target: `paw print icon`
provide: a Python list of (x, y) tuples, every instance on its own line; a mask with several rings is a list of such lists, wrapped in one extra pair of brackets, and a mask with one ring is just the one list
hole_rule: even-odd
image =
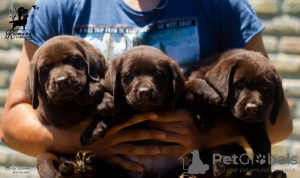
[(256, 160), (255, 161), (260, 164), (262, 165), (262, 164), (266, 163), (266, 156), (265, 155), (259, 154), (260, 155), (256, 155)]

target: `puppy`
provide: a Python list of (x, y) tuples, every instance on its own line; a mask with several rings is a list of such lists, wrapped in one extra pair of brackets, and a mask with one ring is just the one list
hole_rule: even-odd
[(184, 76), (179, 67), (174, 60), (155, 48), (148, 46), (137, 46), (126, 51), (115, 59), (110, 66), (106, 75), (106, 81), (109, 92), (114, 96), (115, 106), (118, 110), (124, 111), (126, 109), (131, 108), (132, 110), (147, 111), (161, 109), (174, 109), (176, 101), (182, 95), (185, 80)]
[[(106, 115), (114, 112), (114, 108), (111, 104), (113, 100), (112, 96), (108, 93), (105, 84), (104, 77), (106, 69), (106, 63), (102, 54), (91, 45), (78, 37), (62, 35), (52, 38), (44, 43), (35, 53), (31, 62), (29, 72), (26, 83), (26, 90), (28, 97), (31, 101), (40, 121), (44, 124), (48, 125), (50, 124), (58, 128), (66, 128), (71, 127), (83, 121), (84, 119), (97, 114)], [(37, 167), (41, 177), (47, 177), (47, 175), (57, 176), (61, 176), (63, 170), (57, 171), (53, 162), (59, 163), (53, 154), (49, 153), (41, 153), (37, 158)], [(86, 162), (86, 156), (79, 155), (88, 155), (89, 159), (93, 159), (94, 155), (88, 151), (78, 152), (78, 157), (88, 164), (90, 160)], [(102, 128), (105, 132), (106, 127), (104, 124)]]
[[(112, 61), (106, 74), (106, 80), (108, 91), (114, 96), (114, 106), (119, 112), (116, 118), (110, 119), (113, 123), (105, 123), (110, 126), (126, 121), (133, 113), (140, 112), (158, 110), (170, 110), (175, 108), (176, 102), (182, 95), (184, 87), (185, 78), (181, 70), (174, 60), (166, 55), (158, 49), (148, 46), (136, 46), (124, 52)], [(161, 177), (166, 175), (173, 168), (177, 166), (181, 167), (180, 160), (166, 156), (154, 156), (150, 157), (144, 156), (123, 156), (132, 161), (137, 162), (145, 166), (145, 173), (136, 173), (120, 174), (124, 177)], [(111, 178), (122, 171), (117, 171), (116, 167), (104, 169)], [(88, 135), (96, 136), (97, 130), (97, 125), (95, 129), (91, 127)], [(145, 127), (142, 123), (137, 127), (140, 129)], [(101, 175), (105, 177), (106, 173), (102, 172)], [(142, 144), (151, 144), (150, 141)]]
[[(249, 51), (242, 49), (235, 49), (227, 51), (216, 57), (216, 62), (212, 65), (203, 67), (192, 73), (185, 85), (185, 90), (187, 94), (187, 99), (188, 103), (192, 103), (191, 107), (194, 108), (199, 104), (208, 103), (217, 110), (213, 111), (218, 114), (218, 118), (225, 114), (224, 107), (227, 107), (239, 125), (244, 135), (254, 152), (254, 159), (258, 159), (260, 154), (266, 156), (271, 153), (271, 144), (267, 133), (265, 121), (270, 118), (271, 123), (275, 124), (278, 113), (284, 99), (284, 95), (280, 77), (273, 66), (268, 59), (261, 54), (256, 52)], [(270, 170), (270, 166), (267, 162), (263, 164), (259, 164), (256, 161), (253, 167), (266, 170), (261, 172), (254, 172), (253, 177), (267, 177)], [(203, 117), (201, 123), (203, 124), (210, 123), (209, 126), (212, 126), (213, 118)], [(267, 112), (272, 106), (270, 114)], [(221, 106), (223, 107), (216, 107), (212, 105)]]

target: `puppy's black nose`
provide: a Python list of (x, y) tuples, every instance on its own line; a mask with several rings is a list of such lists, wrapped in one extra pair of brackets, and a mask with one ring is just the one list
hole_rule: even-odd
[(246, 103), (245, 109), (248, 113), (252, 114), (256, 114), (258, 112), (258, 108), (259, 109), (257, 104), (249, 103), (247, 105)]
[(151, 92), (151, 91), (152, 90), (147, 87), (140, 87), (139, 89), (138, 87), (138, 92), (139, 96), (144, 97), (150, 96)]
[(68, 83), (68, 77), (66, 76), (61, 76), (56, 78), (56, 82), (57, 86), (61, 88), (61, 87), (65, 87)]

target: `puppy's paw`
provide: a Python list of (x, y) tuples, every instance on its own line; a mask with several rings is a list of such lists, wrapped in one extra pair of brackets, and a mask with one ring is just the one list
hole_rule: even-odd
[(110, 116), (115, 116), (117, 112), (116, 108), (114, 106), (114, 100), (113, 95), (112, 97), (109, 93), (105, 92), (103, 96), (102, 102), (97, 105), (97, 113), (105, 117)]
[(100, 99), (103, 95), (105, 90), (103, 84), (102, 84), (98, 82), (90, 82), (88, 88), (87, 86), (75, 100), (76, 101), (78, 105), (82, 106), (89, 105), (93, 104), (94, 102)]
[(103, 122), (104, 121), (99, 121), (99, 118), (97, 117), (95, 117), (85, 130), (83, 132), (81, 135), (80, 140), (81, 145), (84, 146), (92, 144), (96, 141), (104, 137), (106, 133), (108, 130), (108, 125)]
[(92, 82), (90, 82), (89, 85), (89, 96), (94, 98), (94, 100), (96, 100), (102, 97), (104, 93), (105, 89), (106, 91), (104, 84), (103, 85), (102, 81), (100, 82), (96, 82), (98, 83)]
[(92, 151), (88, 150), (83, 150), (85, 151), (79, 151), (76, 155), (76, 157), (77, 167), (80, 172), (85, 173), (93, 171), (93, 166), (95, 163), (96, 156)]
[(108, 126), (103, 122), (102, 121), (98, 122), (98, 123), (96, 127), (93, 131), (90, 139), (90, 144), (91, 144), (96, 141), (103, 138), (108, 130)]
[(185, 98), (187, 103), (188, 104), (192, 106), (196, 105), (198, 102), (202, 102), (201, 101), (197, 101), (198, 95), (200, 94), (198, 94), (200, 89), (198, 85), (200, 81), (200, 79), (198, 83), (197, 81), (199, 80), (193, 80), (185, 82), (184, 89), (186, 96), (185, 94)]
[(188, 105), (194, 106), (198, 104), (203, 102), (215, 105), (221, 105), (222, 103), (221, 97), (220, 97), (216, 91), (207, 84), (205, 80), (199, 79), (195, 79), (185, 83), (186, 101)]
[(64, 162), (59, 165), (58, 172), (56, 176), (56, 178), (70, 178), (74, 176), (76, 167), (75, 163), (74, 163), (70, 161), (66, 161)]
[(101, 139), (105, 136), (107, 131), (108, 131), (108, 127), (104, 122), (100, 121), (96, 126), (95, 128), (90, 131), (84, 131), (84, 133), (82, 134), (80, 139), (81, 145), (85, 146), (88, 145), (92, 144), (96, 141)]

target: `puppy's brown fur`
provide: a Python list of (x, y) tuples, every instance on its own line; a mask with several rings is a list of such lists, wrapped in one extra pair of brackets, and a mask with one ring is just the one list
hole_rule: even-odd
[[(189, 82), (186, 83), (186, 90), (191, 97), (195, 96), (202, 91), (207, 92), (203, 95), (211, 95), (209, 96), (205, 96), (208, 102), (216, 105), (220, 104), (229, 106), (235, 118), (240, 119), (246, 122), (260, 122), (270, 118), (273, 125), (275, 123), (279, 109), (283, 101), (283, 91), (280, 77), (273, 66), (268, 59), (261, 54), (256, 52), (248, 51), (241, 49), (234, 49), (226, 52), (219, 56), (216, 62), (212, 65), (201, 68), (197, 71), (193, 72), (189, 78)], [(201, 89), (201, 87), (206, 87), (215, 90), (216, 93)], [(268, 107), (274, 104), (270, 116), (267, 113)], [(199, 82), (204, 82), (197, 90), (194, 85), (195, 85)]]
[[(114, 109), (119, 112), (117, 118), (107, 120), (105, 125), (112, 125), (119, 124), (126, 121), (134, 112), (141, 111), (146, 111), (162, 109), (174, 109), (175, 107), (176, 100), (179, 99), (184, 89), (185, 78), (181, 70), (174, 60), (156, 48), (148, 46), (137, 46), (125, 51), (112, 61), (107, 71), (105, 78), (109, 93), (114, 97), (112, 104), (110, 105), (114, 105)], [(81, 137), (81, 141), (84, 146), (90, 144), (102, 137), (103, 133), (102, 124), (97, 121), (93, 120), (89, 127), (84, 132)]]
[[(66, 128), (71, 127), (81, 122), (85, 119), (96, 114), (106, 115), (109, 111), (113, 112), (113, 100), (112, 96), (105, 91), (107, 91), (104, 80), (106, 68), (106, 63), (102, 54), (91, 45), (78, 37), (62, 35), (52, 38), (44, 43), (35, 53), (31, 62), (29, 72), (26, 83), (26, 88), (27, 94), (33, 105), (33, 108), (37, 110), (37, 115), (43, 124), (50, 124), (59, 128)], [(54, 176), (60, 174), (57, 169), (57, 165), (53, 164), (58, 160), (55, 155), (48, 153), (41, 153), (37, 159), (37, 167), (39, 172), (42, 177), (48, 175)], [(79, 152), (79, 154), (86, 154), (90, 152)], [(88, 154), (92, 160), (93, 154)], [(65, 170), (64, 166), (60, 171)]]
[(180, 69), (176, 63), (175, 60), (169, 57), (162, 52), (153, 47), (145, 46), (137, 46), (126, 51), (116, 58), (113, 61), (106, 75), (106, 80), (109, 91), (113, 94), (115, 101), (115, 106), (120, 109), (122, 104), (128, 105), (131, 109), (135, 110), (146, 111), (163, 108), (173, 109), (175, 106), (175, 102), (182, 94), (185, 79)]
[[(32, 102), (34, 109), (37, 109), (37, 113), (42, 122), (46, 124), (51, 124), (57, 127), (70, 127), (77, 124), (87, 117), (87, 113), (96, 113), (105, 114), (104, 108), (99, 108), (99, 102), (103, 96), (106, 89), (104, 78), (106, 67), (104, 56), (90, 44), (79, 38), (72, 36), (57, 36), (44, 43), (36, 52), (30, 64), (29, 74), (27, 78), (26, 89), (29, 98)], [(109, 97), (106, 92), (105, 96)]]
[[(265, 121), (270, 118), (271, 123), (275, 124), (278, 113), (284, 99), (283, 90), (280, 77), (273, 66), (268, 59), (261, 54), (256, 52), (249, 51), (242, 49), (233, 49), (225, 52), (217, 56), (215, 56), (217, 60), (213, 65), (202, 67), (199, 70), (192, 73), (185, 85), (185, 90), (187, 93), (187, 99), (188, 103), (192, 103), (191, 108), (199, 104), (206, 102), (212, 104), (208, 107), (215, 107), (212, 105), (224, 106), (228, 108), (240, 127), (256, 156), (260, 154), (267, 156), (270, 152), (270, 141), (266, 130)], [(214, 112), (221, 117), (225, 115), (224, 111), (224, 107), (220, 108), (216, 107)], [(207, 117), (202, 117), (202, 123), (211, 123), (214, 119)], [(266, 163), (262, 165), (256, 164), (256, 168), (271, 168)], [(255, 173), (259, 176), (265, 177), (268, 172), (264, 171), (264, 173)], [(271, 113), (268, 115), (268, 108), (272, 106)], [(209, 116), (211, 114), (205, 114)]]
[[(175, 108), (176, 102), (180, 98), (183, 93), (185, 78), (181, 70), (174, 60), (156, 48), (148, 46), (136, 46), (124, 52), (114, 59), (110, 65), (106, 74), (106, 81), (109, 92), (113, 95), (116, 109), (119, 111), (118, 115), (114, 118), (110, 118), (111, 123), (108, 123), (109, 126), (121, 123), (125, 121), (132, 116), (133, 113), (146, 111), (161, 110), (170, 110)], [(150, 157), (138, 156), (124, 156), (128, 159), (134, 161), (139, 160), (145, 167), (145, 177), (158, 177), (160, 176), (171, 177), (175, 176), (166, 176), (165, 174), (179, 175), (178, 170), (174, 172), (169, 170), (177, 166), (181, 167), (181, 164), (178, 165), (178, 159), (171, 158), (167, 156)], [(136, 173), (128, 173), (131, 175), (127, 175), (124, 171), (120, 170), (116, 167), (109, 167), (102, 171), (100, 176), (109, 177), (109, 176), (116, 177), (120, 175), (123, 177), (128, 177)], [(86, 132), (92, 133), (91, 136), (97, 138), (98, 129), (95, 125), (87, 129)], [(140, 129), (145, 128), (144, 124), (134, 125)], [(150, 144), (150, 140), (149, 142), (142, 144)]]

